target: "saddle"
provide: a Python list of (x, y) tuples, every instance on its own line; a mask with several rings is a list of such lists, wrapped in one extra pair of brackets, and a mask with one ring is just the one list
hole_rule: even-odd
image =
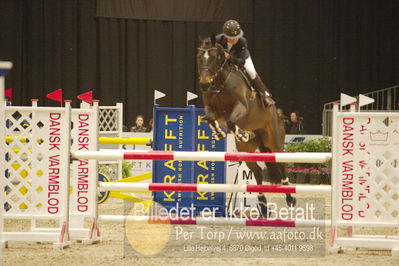
[[(262, 95), (262, 93), (258, 91), (259, 90), (255, 88), (253, 82), (251, 78), (245, 69), (246, 68), (241, 67), (237, 67), (238, 72), (239, 72), (252, 92), (260, 98), (263, 108), (265, 108), (271, 105), (274, 105), (275, 103), (273, 99), (269, 96)], [(268, 93), (267, 89), (265, 88), (266, 89), (265, 93)]]
[(247, 84), (251, 91), (257, 92), (255, 88), (253, 86), (251, 80), (251, 78), (245, 69), (246, 68), (240, 67), (237, 66), (237, 71), (241, 74), (244, 79), (246, 84)]

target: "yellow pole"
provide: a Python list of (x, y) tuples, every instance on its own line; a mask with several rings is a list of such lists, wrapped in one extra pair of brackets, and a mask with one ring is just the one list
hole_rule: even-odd
[[(21, 143), (26, 143), (30, 140), (25, 136), (19, 137), (20, 136), (15, 136), (16, 140), (18, 138)], [(13, 137), (10, 136), (6, 136), (6, 143), (12, 143), (14, 141)], [(38, 143), (42, 143), (44, 141), (40, 138), (38, 138), (37, 141)]]
[[(13, 152), (18, 153), (22, 150), (19, 148), (15, 148), (11, 150), (13, 150)], [(28, 152), (32, 152), (32, 149), (27, 149)]]
[[(108, 197), (112, 197), (130, 201), (135, 203), (139, 202), (144, 203), (147, 207), (151, 205), (153, 201), (151, 200), (147, 200), (141, 199), (130, 194), (129, 193), (151, 193), (151, 191), (126, 191), (127, 193), (123, 191), (109, 191), (109, 194), (103, 198), (98, 202), (99, 204), (103, 203), (107, 201)], [(152, 173), (144, 173), (146, 174), (142, 174), (135, 176), (133, 176), (118, 180), (115, 181), (111, 181), (111, 183), (122, 182), (138, 182), (152, 178)], [(107, 177), (103, 174), (104, 178), (106, 179), (101, 182), (110, 182), (109, 178)]]
[[(99, 144), (106, 144), (135, 145), (148, 145), (152, 144), (152, 138), (122, 138), (118, 137), (114, 138), (102, 137), (100, 138), (99, 139)], [(20, 139), (17, 135), (15, 138), (18, 138), (21, 143), (26, 143), (29, 141), (27, 137), (26, 136), (20, 137)], [(6, 143), (11, 143), (15, 140), (14, 139), (13, 137), (9, 136), (6, 136)], [(36, 142), (40, 143), (44, 140), (38, 138)]]
[(129, 145), (145, 145), (153, 143), (151, 138), (122, 138), (118, 137), (114, 138), (102, 137), (100, 138), (99, 139), (99, 144), (110, 144)]
[(113, 181), (111, 182), (139, 182), (144, 180), (151, 179), (152, 177), (152, 172), (148, 173), (142, 174), (135, 176), (133, 176), (125, 178), (119, 180)]

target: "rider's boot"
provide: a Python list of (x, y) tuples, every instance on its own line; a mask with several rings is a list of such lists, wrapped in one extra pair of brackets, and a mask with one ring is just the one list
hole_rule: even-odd
[(264, 102), (266, 107), (275, 104), (275, 102), (271, 97), (271, 95), (268, 90), (266, 86), (261, 79), (259, 75), (256, 75), (255, 79), (252, 80), (252, 83), (254, 87), (260, 95)]

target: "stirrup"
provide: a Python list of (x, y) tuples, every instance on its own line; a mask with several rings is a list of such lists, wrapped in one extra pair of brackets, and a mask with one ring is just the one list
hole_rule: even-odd
[(263, 102), (266, 108), (267, 107), (275, 104), (275, 102), (272, 98), (270, 93), (264, 92), (260, 92), (258, 91), (259, 94), (261, 99)]
[(263, 98), (264, 103), (265, 101), (266, 106), (270, 106), (275, 104), (275, 102), (270, 96), (266, 96), (264, 97)]

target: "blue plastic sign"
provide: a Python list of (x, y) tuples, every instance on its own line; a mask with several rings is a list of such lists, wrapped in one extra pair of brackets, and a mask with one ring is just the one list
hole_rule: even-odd
[[(154, 107), (154, 141), (153, 146), (154, 150), (173, 151), (190, 151), (194, 150), (194, 126), (193, 119), (195, 114), (195, 110), (194, 106), (188, 106), (185, 108), (160, 108), (157, 104)], [(193, 162), (189, 161), (153, 161), (153, 182), (166, 183), (194, 183), (193, 172)], [(163, 191), (161, 192), (154, 192), (154, 200), (167, 209), (174, 208), (178, 209), (185, 208), (190, 208), (192, 204), (192, 192)]]
[[(216, 140), (214, 136), (212, 136), (212, 131), (208, 123), (201, 120), (201, 116), (205, 113), (202, 108), (196, 108), (194, 144), (195, 146), (195, 151), (226, 151), (226, 140)], [(226, 183), (225, 173), (226, 166), (226, 162), (202, 161), (196, 161), (194, 164), (194, 173), (195, 183), (224, 184)], [(213, 212), (219, 216), (225, 216), (225, 193), (205, 192), (194, 192), (194, 205), (197, 211), (202, 211), (204, 210)]]

